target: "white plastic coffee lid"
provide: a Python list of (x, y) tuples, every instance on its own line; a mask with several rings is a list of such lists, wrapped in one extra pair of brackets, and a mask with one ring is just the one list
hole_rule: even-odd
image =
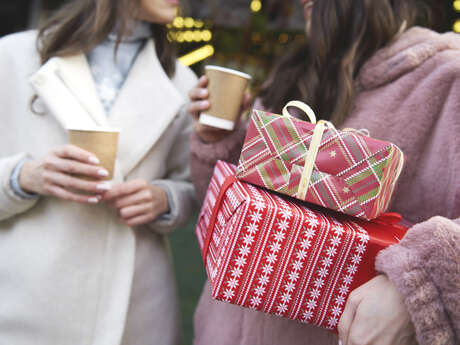
[(232, 130), (234, 129), (235, 125), (235, 123), (229, 120), (218, 118), (214, 116), (202, 113), (199, 119), (199, 123), (213, 127), (231, 131)]
[(248, 74), (235, 70), (223, 67), (212, 65), (207, 65), (206, 64), (205, 69), (215, 70), (219, 71), (236, 75), (246, 79), (252, 79), (252, 77)]

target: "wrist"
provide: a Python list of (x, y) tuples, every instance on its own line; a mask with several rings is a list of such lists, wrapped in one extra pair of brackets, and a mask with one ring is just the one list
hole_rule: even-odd
[(31, 193), (38, 193), (35, 187), (35, 182), (34, 184), (35, 179), (33, 177), (33, 173), (35, 170), (37, 166), (37, 162), (32, 160), (31, 160), (24, 163), (21, 169), (18, 180), (20, 188), (26, 192)]

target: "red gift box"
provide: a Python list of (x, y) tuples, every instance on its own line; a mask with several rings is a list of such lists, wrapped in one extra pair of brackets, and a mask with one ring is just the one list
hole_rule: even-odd
[(214, 298), (223, 301), (332, 329), (336, 328), (350, 292), (376, 275), (374, 268), (375, 257), (380, 250), (399, 241), (407, 229), (394, 223), (400, 220), (397, 216), (387, 215), (371, 222), (318, 209), (306, 207), (303, 203), (237, 180), (235, 176), (235, 166), (218, 161), (198, 221), (196, 232)]

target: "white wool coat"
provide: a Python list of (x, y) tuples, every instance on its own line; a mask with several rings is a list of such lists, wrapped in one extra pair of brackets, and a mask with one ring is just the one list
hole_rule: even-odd
[(35, 46), (36, 32), (31, 31), (5, 37), (0, 40), (0, 325), (0, 344), (29, 345), (101, 345), (178, 344), (177, 304), (173, 270), (165, 235), (185, 221), (191, 213), (195, 202), (194, 192), (189, 180), (188, 162), (189, 158), (188, 138), (191, 131), (191, 120), (184, 108), (188, 90), (197, 82), (191, 70), (177, 63), (177, 72), (172, 80), (164, 72), (157, 57), (153, 41), (149, 40), (139, 54), (108, 117), (104, 113), (84, 53), (58, 59), (59, 75), (75, 94), (79, 102), (92, 113), (84, 120), (99, 125), (121, 128), (114, 183), (139, 178), (168, 187), (176, 209), (169, 219), (158, 220), (135, 229), (119, 224), (115, 211), (105, 204), (90, 205), (64, 201), (54, 197), (41, 197), (37, 200), (25, 200), (17, 197), (10, 186), (10, 174), (23, 157), (43, 158), (51, 149), (67, 142), (65, 127), (68, 120), (65, 114), (52, 114), (39, 99), (34, 106), (45, 111), (40, 115), (34, 114), (29, 105), (35, 93), (27, 80), (41, 67)]

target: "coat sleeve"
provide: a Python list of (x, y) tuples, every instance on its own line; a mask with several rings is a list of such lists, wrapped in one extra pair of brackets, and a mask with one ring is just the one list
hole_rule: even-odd
[(415, 327), (419, 345), (426, 345), (437, 344), (441, 345), (456, 344), (460, 343), (460, 219), (454, 221), (438, 216), (413, 226), (399, 244), (394, 245), (380, 252), (376, 261), (376, 269), (386, 274), (402, 295)]
[(189, 142), (192, 129), (192, 122), (191, 117), (186, 111), (184, 106), (179, 115), (179, 119), (183, 124), (182, 129), (171, 148), (168, 158), (166, 162), (167, 168), (167, 174), (164, 179), (155, 180), (152, 183), (164, 189), (168, 196), (170, 207), (170, 213), (161, 216), (148, 225), (155, 232), (165, 234), (186, 223), (197, 209), (197, 204), (195, 195), (195, 191), (190, 179), (189, 156), (190, 158)]
[(190, 144), (191, 163), (190, 163), (192, 180), (196, 190), (198, 200), (201, 204), (204, 199), (208, 185), (211, 179), (215, 164), (219, 160), (225, 161), (233, 164), (237, 164), (241, 151), (246, 131), (246, 125), (242, 120), (234, 132), (222, 140), (216, 143), (204, 143), (194, 131), (191, 137)]
[(21, 153), (10, 157), (0, 158), (0, 221), (4, 220), (27, 211), (37, 203), (38, 199), (28, 199), (22, 198), (16, 194), (10, 183), (11, 174), (18, 163), (26, 157), (26, 153)]
[[(415, 327), (418, 343), (422, 345), (436, 344), (441, 345), (460, 344), (460, 217), (460, 174), (460, 122), (458, 114), (460, 113), (460, 61), (457, 53), (446, 52), (444, 62), (440, 66), (433, 78), (434, 84), (427, 87), (429, 97), (440, 99), (438, 109), (433, 109), (439, 129), (433, 131), (433, 137), (423, 139), (428, 144), (419, 148), (427, 158), (419, 165), (419, 169), (431, 170), (434, 178), (439, 179), (444, 187), (432, 192), (437, 185), (428, 183), (418, 183), (417, 188), (421, 194), (428, 198), (438, 193), (444, 193), (437, 206), (442, 212), (444, 217), (427, 215), (427, 219), (413, 226), (399, 244), (393, 245), (379, 253), (376, 262), (376, 269), (386, 274), (402, 295)], [(433, 164), (438, 156), (444, 157), (444, 164)], [(446, 86), (447, 92), (441, 91)], [(450, 153), (446, 160), (446, 152)], [(418, 170), (413, 175), (417, 177)], [(421, 102), (421, 107), (426, 105)], [(444, 146), (448, 143), (448, 149)]]

